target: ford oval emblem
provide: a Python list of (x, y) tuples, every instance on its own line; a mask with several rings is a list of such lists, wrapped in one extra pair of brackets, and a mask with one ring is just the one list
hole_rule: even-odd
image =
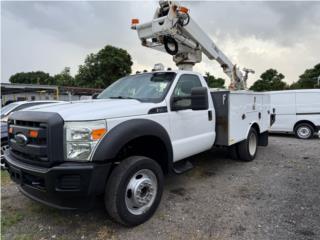
[(28, 143), (28, 139), (24, 134), (20, 133), (19, 133), (15, 135), (14, 139), (16, 140), (17, 144), (25, 146), (23, 145), (26, 145)]

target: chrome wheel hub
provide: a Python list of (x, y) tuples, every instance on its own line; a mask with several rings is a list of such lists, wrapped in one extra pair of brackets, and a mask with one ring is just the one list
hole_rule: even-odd
[(147, 169), (143, 169), (134, 174), (129, 181), (126, 190), (125, 202), (129, 212), (135, 215), (139, 215), (145, 213), (152, 205), (155, 199), (157, 191), (157, 179), (155, 175), (151, 170)]

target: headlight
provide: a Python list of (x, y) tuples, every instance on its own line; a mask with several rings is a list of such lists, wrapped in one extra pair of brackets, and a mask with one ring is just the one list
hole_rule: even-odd
[(92, 154), (97, 144), (107, 132), (106, 123), (103, 119), (98, 121), (80, 122), (65, 122), (65, 160), (85, 161), (89, 161)]

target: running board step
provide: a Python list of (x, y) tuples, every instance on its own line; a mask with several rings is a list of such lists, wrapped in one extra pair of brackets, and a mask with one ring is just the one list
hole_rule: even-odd
[(190, 161), (184, 160), (180, 161), (176, 162), (178, 163), (174, 163), (173, 168), (174, 172), (177, 174), (181, 174), (192, 169), (193, 169), (194, 166), (193, 165)]

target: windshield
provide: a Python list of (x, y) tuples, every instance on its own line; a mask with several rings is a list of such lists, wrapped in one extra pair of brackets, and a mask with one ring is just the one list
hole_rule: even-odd
[(1, 108), (1, 118), (5, 117), (6, 116), (13, 110), (18, 106), (21, 104), (19, 103), (13, 103), (9, 104)]
[(97, 98), (100, 99), (114, 98), (117, 99), (136, 99), (143, 102), (160, 102), (165, 96), (171, 84), (174, 79), (176, 74), (173, 72), (157, 72), (155, 73), (147, 73), (136, 75), (129, 76), (122, 78), (115, 82), (103, 91)]

